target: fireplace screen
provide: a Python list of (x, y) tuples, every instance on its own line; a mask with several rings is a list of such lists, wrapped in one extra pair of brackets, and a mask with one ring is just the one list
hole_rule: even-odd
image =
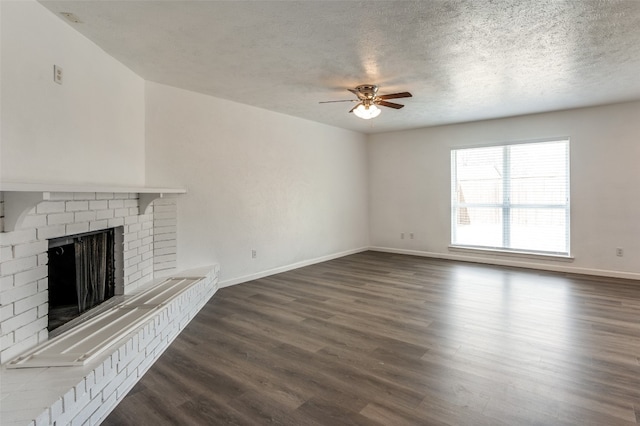
[(115, 291), (115, 258), (114, 229), (66, 237), (50, 240), (48, 253), (49, 259), (48, 273), (49, 289), (49, 305), (48, 330), (51, 331), (77, 317), (84, 312), (112, 297)]

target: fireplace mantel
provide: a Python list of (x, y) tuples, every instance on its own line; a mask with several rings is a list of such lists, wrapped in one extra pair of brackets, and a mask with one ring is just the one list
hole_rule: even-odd
[(140, 213), (142, 215), (150, 203), (166, 194), (185, 194), (187, 189), (177, 188), (145, 187), (135, 186), (119, 186), (86, 184), (81, 185), (35, 183), (4, 182), (0, 184), (0, 192), (4, 192), (4, 232), (11, 232), (18, 228), (29, 211), (42, 201), (50, 200), (51, 193), (139, 193)]

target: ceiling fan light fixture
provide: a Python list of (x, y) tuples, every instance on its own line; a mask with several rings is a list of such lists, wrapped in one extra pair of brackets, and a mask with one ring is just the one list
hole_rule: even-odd
[(374, 118), (381, 114), (381, 110), (377, 106), (373, 104), (367, 105), (360, 103), (352, 112), (358, 117), (366, 120)]

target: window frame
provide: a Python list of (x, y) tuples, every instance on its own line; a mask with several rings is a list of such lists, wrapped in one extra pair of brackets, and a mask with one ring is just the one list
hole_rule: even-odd
[[(450, 232), (450, 249), (474, 250), (488, 252), (528, 255), (567, 258), (571, 258), (571, 219), (570, 174), (570, 137), (566, 136), (531, 140), (504, 142), (457, 147), (451, 147), (450, 152)], [(511, 163), (510, 147), (518, 145), (545, 143), (551, 142), (565, 142), (566, 155), (565, 160), (566, 179), (565, 184), (566, 192), (565, 203), (559, 204), (542, 203), (544, 204), (512, 203), (509, 196), (511, 189)], [(490, 148), (493, 147), (502, 147), (503, 170), (502, 183), (503, 198), (501, 203), (460, 203), (457, 199), (457, 167), (456, 156), (457, 152), (469, 149)], [(565, 236), (566, 252), (551, 251), (528, 249), (515, 249), (509, 248), (511, 229), (510, 224), (511, 210), (518, 209), (563, 209), (565, 214), (566, 231)], [(502, 246), (491, 246), (455, 243), (456, 239), (458, 208), (496, 208), (502, 210)]]

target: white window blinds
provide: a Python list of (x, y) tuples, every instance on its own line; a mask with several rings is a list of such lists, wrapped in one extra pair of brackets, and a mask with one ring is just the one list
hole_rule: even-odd
[(569, 255), (569, 141), (564, 139), (531, 143), (522, 143), (474, 148), (455, 149), (451, 150), (452, 172), (451, 204), (452, 208), (452, 245), (458, 246), (560, 255)]

